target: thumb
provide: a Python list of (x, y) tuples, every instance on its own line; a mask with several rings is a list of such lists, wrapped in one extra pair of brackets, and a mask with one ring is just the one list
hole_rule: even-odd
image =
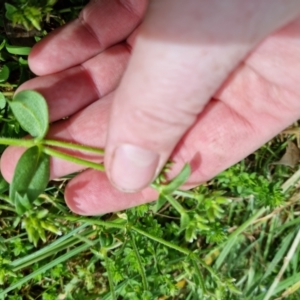
[[(295, 7), (300, 5), (295, 0), (292, 5), (280, 5), (280, 1), (255, 1), (241, 6), (239, 0), (226, 1), (226, 5), (217, 0), (210, 1), (152, 0), (150, 4), (144, 21), (136, 39), (130, 62), (119, 87), (116, 92), (111, 113), (106, 148), (105, 164), (108, 176), (114, 186), (122, 190), (132, 192), (138, 191), (149, 185), (158, 174), (170, 156), (175, 147), (228, 75), (254, 46), (270, 32), (282, 26), (295, 17)], [(272, 15), (268, 8), (272, 4)]]

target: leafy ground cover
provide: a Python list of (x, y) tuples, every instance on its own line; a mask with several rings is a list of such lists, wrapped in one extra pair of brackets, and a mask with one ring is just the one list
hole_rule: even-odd
[[(299, 151), (295, 146), (300, 134), (299, 124), (295, 124), (280, 135), (238, 164), (232, 167), (205, 184), (190, 191), (181, 191), (177, 188), (188, 175), (188, 165), (183, 169), (182, 173), (169, 184), (165, 184), (161, 175), (154, 184), (161, 194), (159, 201), (120, 212), (94, 217), (82, 217), (72, 214), (65, 205), (63, 197), (65, 184), (72, 175), (50, 182), (42, 193), (25, 210), (12, 201), (15, 187), (11, 187), (1, 178), (0, 189), (0, 299), (160, 299), (252, 299), (258, 300), (279, 299), (299, 299), (300, 277), (299, 257), (300, 227), (299, 205), (300, 201), (299, 184), (300, 173), (296, 167), (299, 157)], [(0, 26), (0, 136), (12, 139), (20, 138), (26, 134), (13, 113), (13, 108), (9, 103), (18, 85), (33, 76), (28, 69), (27, 56), (30, 50), (27, 43), (32, 43), (32, 37), (22, 46), (20, 32), (29, 32), (20, 30), (16, 40), (12, 38), (9, 31), (11, 27), (3, 17)], [(2, 7), (1, 15), (5, 14), (14, 26), (24, 26), (38, 39), (54, 28), (75, 17), (84, 3), (80, 1), (28, 1), (18, 0)], [(4, 151), (5, 145), (1, 145), (0, 152)]]

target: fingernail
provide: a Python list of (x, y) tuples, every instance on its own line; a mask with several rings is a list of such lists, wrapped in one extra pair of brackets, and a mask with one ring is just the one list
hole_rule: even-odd
[(150, 184), (154, 178), (158, 164), (159, 160), (159, 155), (152, 151), (128, 144), (123, 144), (115, 150), (110, 174), (112, 183), (119, 189), (128, 192), (134, 192), (140, 190), (144, 188)]

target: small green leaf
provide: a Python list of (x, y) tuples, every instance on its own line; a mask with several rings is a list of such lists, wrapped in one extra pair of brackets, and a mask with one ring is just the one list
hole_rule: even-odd
[[(10, 192), (9, 194), (12, 202), (16, 204), (24, 200), (23, 197), (27, 196), (30, 203), (32, 203), (45, 189), (49, 180), (50, 168), (50, 160), (49, 156), (41, 152), (37, 146), (35, 146), (26, 150), (18, 161), (10, 188)], [(25, 208), (29, 206), (25, 203), (22, 203)]]
[(186, 229), (185, 234), (185, 241), (190, 242), (190, 243), (197, 238), (196, 231), (194, 227), (192, 226), (190, 226)]
[(21, 65), (28, 66), (28, 60), (25, 59), (21, 57), (19, 57), (19, 62)]
[(8, 20), (12, 21), (13, 15), (14, 14), (19, 10), (14, 6), (12, 4), (6, 3), (5, 4), (6, 13), (5, 15)]
[(40, 219), (42, 219), (46, 217), (49, 212), (47, 209), (41, 209), (43, 210), (39, 210), (37, 214), (37, 218)]
[(6, 99), (4, 95), (2, 95), (4, 94), (0, 92), (0, 109), (4, 109), (6, 105)]
[(10, 74), (10, 70), (9, 70), (8, 66), (4, 65), (1, 67), (0, 68), (0, 82), (4, 82), (8, 80), (6, 79), (8, 79)]
[(0, 45), (0, 51), (4, 48), (6, 43), (6, 39), (3, 39)]
[(28, 217), (24, 218), (22, 223), (22, 227), (25, 228), (28, 236), (28, 240), (34, 244), (36, 247), (39, 240), (39, 234), (36, 227), (37, 227), (35, 223), (34, 225), (34, 219), (31, 218), (31, 217)]
[(182, 213), (180, 219), (180, 227), (182, 230), (187, 228), (190, 224), (190, 220), (191, 221), (189, 216), (188, 213)]
[(5, 45), (7, 52), (9, 52), (10, 54), (19, 55), (29, 55), (30, 51), (31, 51), (31, 47), (19, 46), (17, 46), (6, 44), (6, 47)]
[(62, 233), (60, 229), (53, 224), (49, 222), (41, 220), (41, 226), (45, 229), (58, 235), (62, 235)]
[(27, 194), (22, 195), (17, 192), (15, 193), (14, 202), (16, 210), (16, 211), (19, 215), (23, 215), (26, 212), (31, 210), (31, 205)]
[(106, 232), (101, 232), (99, 236), (100, 243), (101, 247), (103, 247), (107, 248), (112, 245), (113, 241), (113, 237), (110, 233)]
[(167, 199), (168, 198), (164, 197), (164, 195), (160, 194), (158, 200), (156, 202), (154, 208), (153, 206), (153, 211), (156, 213), (160, 210), (167, 201)]
[(170, 194), (172, 193), (179, 188), (182, 184), (186, 182), (190, 175), (191, 171), (189, 164), (185, 164), (183, 168), (177, 176), (168, 184), (164, 186), (161, 186), (161, 192), (164, 194)]
[(42, 95), (37, 92), (30, 90), (26, 90), (18, 93), (14, 96), (13, 101), (10, 101), (9, 104), (13, 113), (23, 129), (33, 136), (39, 139), (43, 139), (46, 134), (48, 130), (48, 125), (49, 121), (48, 116), (48, 110), (46, 101)]
[(40, 22), (42, 21), (42, 13), (40, 9), (36, 7), (32, 6), (27, 6), (25, 11), (26, 19), (31, 22), (31, 23), (37, 30), (41, 30)]

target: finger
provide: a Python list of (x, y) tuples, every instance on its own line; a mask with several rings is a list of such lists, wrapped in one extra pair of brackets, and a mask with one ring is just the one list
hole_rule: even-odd
[(31, 89), (38, 91), (46, 98), (49, 110), (50, 120), (52, 122), (71, 115), (96, 100), (105, 96), (115, 89), (118, 84), (126, 66), (129, 58), (128, 44), (122, 43), (108, 49), (80, 65), (55, 74), (37, 77), (24, 83), (17, 91), (18, 92), (22, 90)]
[[(111, 185), (104, 173), (94, 170), (86, 170), (70, 181), (67, 186), (65, 192), (65, 196), (66, 202), (70, 209), (74, 212), (81, 215), (94, 215), (103, 214), (109, 211), (111, 212), (118, 211), (141, 204), (152, 201), (153, 199), (157, 199), (157, 192), (149, 187), (141, 192), (133, 194), (127, 194), (123, 193), (111, 186)], [(85, 191), (86, 195), (83, 195), (83, 191)]]
[[(295, 17), (299, 10), (299, 3), (295, 1), (288, 7), (282, 5), (280, 1), (272, 2), (272, 17), (269, 10), (270, 1), (255, 2), (250, 5), (239, 5), (237, 0), (228, 1), (225, 6), (219, 1), (189, 1), (188, 4), (179, 1), (154, 1), (150, 2), (146, 17), (139, 31), (128, 67), (116, 92), (111, 113), (108, 137), (106, 146), (105, 163), (108, 176), (113, 184), (121, 190), (131, 192), (143, 189), (157, 176), (181, 138), (194, 123), (206, 104), (230, 73), (254, 46), (267, 34)], [(237, 24), (242, 20), (243, 25)]]
[(146, 0), (133, 1), (131, 0), (124, 0), (120, 1), (116, 0), (100, 0), (96, 1), (91, 1), (82, 11), (79, 18), (47, 35), (41, 42), (34, 46), (29, 56), (29, 64), (32, 71), (38, 75), (44, 75), (57, 72), (79, 64), (98, 54), (109, 47), (126, 39), (137, 26), (142, 18), (147, 4)]

